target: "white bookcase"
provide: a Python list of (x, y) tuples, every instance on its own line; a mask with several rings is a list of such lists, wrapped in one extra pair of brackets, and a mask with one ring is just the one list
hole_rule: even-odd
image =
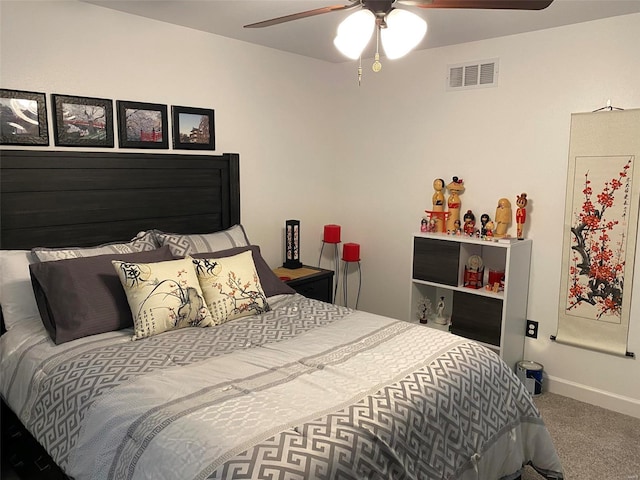
[[(528, 239), (520, 240), (514, 239), (484, 240), (477, 238), (439, 234), (416, 233), (413, 237), (410, 307), (409, 321), (418, 323), (418, 305), (423, 298), (429, 298), (434, 314), (439, 299), (444, 296), (445, 316), (449, 321), (447, 325), (440, 325), (429, 317), (425, 326), (448, 330), (458, 335), (478, 341), (496, 351), (511, 368), (516, 368), (516, 363), (523, 359), (532, 241)], [(465, 267), (470, 257), (476, 255), (481, 257), (484, 268), (481, 288), (465, 287)], [(497, 292), (486, 288), (490, 270), (504, 271), (504, 289)]]

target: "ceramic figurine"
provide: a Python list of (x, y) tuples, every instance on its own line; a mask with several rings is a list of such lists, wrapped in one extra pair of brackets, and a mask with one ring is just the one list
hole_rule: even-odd
[(448, 211), (449, 215), (447, 219), (447, 231), (455, 232), (455, 223), (460, 221), (460, 215), (461, 201), (458, 195), (464, 191), (464, 185), (463, 180), (454, 176), (451, 182), (447, 185), (447, 189), (449, 192), (449, 196), (447, 202)]
[(422, 232), (427, 232), (428, 230), (428, 223), (427, 219), (423, 218), (421, 221), (421, 225), (420, 230)]
[(517, 206), (516, 213), (517, 235), (517, 239), (523, 239), (523, 227), (525, 223), (526, 219), (527, 194), (523, 193), (517, 196), (516, 205)]
[(475, 216), (471, 210), (467, 210), (463, 217), (464, 222), (463, 229), (465, 235), (470, 236), (474, 235), (476, 219), (475, 221)]
[(486, 214), (482, 214), (480, 218), (482, 227), (480, 231), (480, 236), (485, 238), (486, 234), (486, 226), (490, 219), (489, 215), (485, 213)]
[(489, 239), (493, 238), (494, 234), (494, 222), (490, 220), (486, 222), (485, 229), (484, 237), (488, 239)]
[(502, 198), (498, 200), (498, 205), (496, 209), (495, 222), (495, 227), (494, 236), (497, 238), (502, 238), (506, 236), (508, 227), (511, 222), (512, 218), (512, 214), (511, 203), (507, 198)]
[(445, 296), (441, 296), (437, 304), (436, 311), (435, 323), (442, 325), (446, 325), (447, 321), (444, 315), (445, 304), (444, 297)]
[[(444, 179), (438, 178), (433, 181), (434, 193), (432, 197), (432, 212), (444, 212), (444, 207), (445, 197), (443, 191), (445, 187)], [(435, 219), (436, 227), (436, 232), (445, 232), (444, 215), (441, 216), (436, 213), (434, 216), (433, 213), (431, 218)]]

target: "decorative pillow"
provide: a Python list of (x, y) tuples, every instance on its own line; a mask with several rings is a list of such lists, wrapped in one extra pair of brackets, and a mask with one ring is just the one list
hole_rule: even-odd
[(130, 242), (122, 243), (110, 243), (92, 247), (74, 247), (54, 248), (37, 247), (31, 250), (40, 261), (48, 261), (84, 257), (115, 253), (130, 253), (153, 250), (159, 248), (153, 231), (144, 231), (138, 233)]
[(29, 275), (29, 265), (37, 260), (29, 250), (0, 250), (0, 305), (6, 330), (10, 330), (15, 324), (28, 319), (40, 318)]
[(270, 310), (255, 267), (251, 250), (229, 257), (198, 259), (192, 259), (202, 289), (207, 306), (216, 324), (220, 324), (233, 319), (245, 316), (262, 313)]
[(111, 254), (36, 263), (30, 266), (33, 288), (43, 324), (54, 342), (59, 344), (87, 336), (131, 327), (133, 323), (126, 296), (117, 274), (112, 265), (113, 260), (132, 262), (156, 262), (174, 259), (168, 247), (150, 251), (125, 254)]
[(234, 247), (247, 246), (250, 244), (242, 225), (236, 225), (225, 230), (207, 234), (187, 234), (167, 233), (156, 230), (154, 232), (159, 246), (168, 245), (175, 256), (184, 256), (196, 253), (213, 252)]
[(112, 262), (124, 288), (133, 319), (134, 327), (134, 340), (147, 337), (174, 329), (192, 326), (203, 327), (215, 325), (205, 303), (192, 260), (188, 257), (183, 259), (156, 263), (139, 263), (116, 261)]
[(295, 294), (295, 290), (283, 282), (273, 271), (268, 265), (262, 256), (260, 251), (260, 247), (256, 245), (251, 245), (243, 247), (237, 247), (216, 252), (200, 253), (191, 255), (195, 259), (218, 258), (222, 258), (236, 255), (243, 252), (251, 250), (254, 264), (260, 280), (260, 283), (267, 298), (279, 294)]

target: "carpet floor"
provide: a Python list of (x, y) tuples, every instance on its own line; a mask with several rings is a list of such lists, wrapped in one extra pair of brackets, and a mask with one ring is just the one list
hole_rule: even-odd
[[(632, 417), (559, 395), (547, 392), (533, 399), (540, 411), (552, 438), (563, 466), (566, 480), (640, 480), (640, 418)], [(521, 480), (542, 480), (544, 479), (528, 466)]]

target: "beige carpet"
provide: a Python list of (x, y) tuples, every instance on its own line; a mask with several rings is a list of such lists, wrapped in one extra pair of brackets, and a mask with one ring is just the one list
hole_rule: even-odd
[[(539, 409), (556, 447), (564, 469), (565, 479), (570, 480), (640, 480), (640, 419), (621, 414), (569, 398), (547, 392), (533, 399)], [(542, 480), (544, 479), (528, 466), (521, 480)]]

